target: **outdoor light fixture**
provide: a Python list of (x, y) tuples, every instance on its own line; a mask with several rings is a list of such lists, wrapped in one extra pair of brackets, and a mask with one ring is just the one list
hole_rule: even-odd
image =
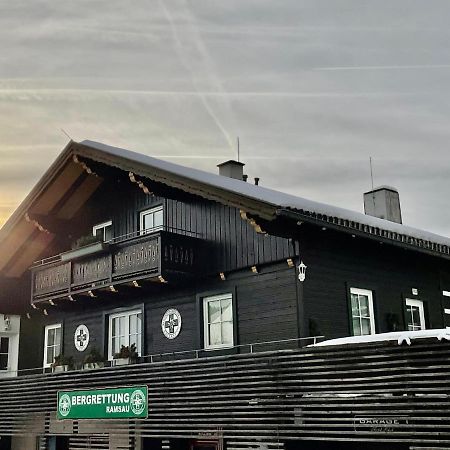
[(253, 273), (257, 274), (259, 273), (257, 268), (256, 266), (252, 266), (251, 269)]
[(26, 313), (26, 315), (27, 319), (31, 319), (31, 314), (30, 313)]
[(301, 261), (298, 267), (299, 272), (298, 277), (299, 281), (302, 282), (305, 280), (306, 276), (306, 270), (307, 266)]
[(118, 292), (116, 288), (112, 285), (110, 287), (109, 285), (109, 290), (112, 292), (116, 293)]
[(4, 329), (5, 331), (9, 331), (11, 327), (11, 321), (9, 316), (8, 315), (4, 315)]
[(55, 306), (55, 302), (54, 304), (53, 300), (49, 300), (49, 304), (52, 306)]
[(88, 293), (88, 294), (91, 298), (95, 298), (97, 296), (91, 291), (93, 290), (89, 290)]
[(38, 309), (36, 305), (33, 303), (31, 305), (33, 309)]
[(139, 281), (133, 280), (132, 282), (133, 286), (137, 288), (141, 287), (138, 282)]
[(48, 316), (48, 313), (46, 309), (43, 309), (43, 314), (46, 316)]
[(222, 272), (220, 272), (219, 275), (222, 281), (225, 281), (226, 279), (225, 274)]
[(290, 258), (289, 257), (286, 261), (288, 265), (289, 268), (290, 266), (290, 268), (294, 267), (294, 263), (292, 259)]
[(159, 281), (162, 283), (167, 283), (167, 282), (164, 278), (164, 276), (163, 278), (160, 274), (160, 276), (158, 276)]
[(70, 295), (68, 297), (69, 301), (73, 302), (77, 301), (72, 297), (74, 296)]

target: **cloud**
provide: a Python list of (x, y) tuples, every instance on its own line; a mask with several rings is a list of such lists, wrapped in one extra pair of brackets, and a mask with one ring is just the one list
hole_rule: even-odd
[(361, 211), (362, 193), (369, 185), (368, 158), (373, 156), (376, 184), (394, 184), (400, 191), (405, 220), (411, 225), (450, 234), (446, 200), (450, 192), (448, 145), (450, 138), (450, 87), (448, 51), (450, 3), (434, 0), (432, 8), (420, 0), (380, 0), (376, 2), (317, 0), (310, 2), (302, 0), (226, 0), (135, 0), (132, 4), (111, 0), (83, 0), (68, 2), (18, 0), (0, 4), (0, 136), (0, 214), (7, 214), (25, 195), (66, 144), (65, 130), (74, 140), (94, 139), (215, 172), (217, 163), (236, 156), (236, 136), (240, 137), (242, 158), (249, 177), (261, 176), (262, 185)]

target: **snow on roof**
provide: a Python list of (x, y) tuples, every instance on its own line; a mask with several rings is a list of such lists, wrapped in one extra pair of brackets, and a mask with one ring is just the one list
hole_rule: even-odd
[(176, 175), (180, 176), (186, 179), (198, 182), (221, 189), (259, 201), (270, 204), (281, 209), (287, 209), (327, 216), (361, 224), (426, 241), (450, 247), (450, 238), (407, 226), (342, 208), (310, 200), (259, 186), (239, 180), (183, 166), (124, 149), (111, 146), (85, 139), (81, 144), (118, 157), (123, 158)]
[(388, 190), (399, 193), (398, 192), (398, 191), (395, 187), (387, 185), (379, 185), (381, 186), (374, 187), (373, 190), (367, 191), (366, 194), (368, 194), (372, 192), (375, 192), (381, 190)]
[(410, 331), (392, 332), (361, 336), (354, 336), (334, 339), (320, 342), (320, 343), (310, 345), (309, 347), (326, 346), (331, 346), (356, 344), (376, 342), (397, 341), (398, 345), (405, 343), (409, 345), (411, 344), (411, 340), (429, 338), (437, 338), (439, 341), (444, 340), (450, 340), (450, 328), (446, 328), (442, 329), (436, 329), (424, 330)]

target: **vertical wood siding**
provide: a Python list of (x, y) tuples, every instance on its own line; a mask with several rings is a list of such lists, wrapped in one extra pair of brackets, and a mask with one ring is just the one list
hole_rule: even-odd
[[(405, 298), (415, 298), (424, 302), (427, 318), (427, 328), (439, 328), (443, 326), (443, 315), (440, 273), (446, 266), (450, 269), (448, 263), (437, 258), (378, 243), (368, 239), (354, 238), (346, 234), (304, 227), (301, 236), (301, 257), (307, 266), (306, 280), (303, 284), (304, 290), (305, 313), (308, 318), (315, 322), (321, 333), (330, 338), (350, 335), (349, 318), (349, 287), (373, 290), (376, 328), (377, 333), (392, 331), (387, 315), (397, 317), (399, 331), (405, 328), (404, 310)], [(419, 293), (416, 297), (412, 293), (412, 288), (417, 288)]]

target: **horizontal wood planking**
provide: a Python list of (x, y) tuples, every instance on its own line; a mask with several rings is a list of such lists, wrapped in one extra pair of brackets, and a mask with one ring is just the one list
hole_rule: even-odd
[[(421, 343), (416, 341), (409, 347), (400, 347), (393, 343), (339, 347), (320, 347), (298, 350), (205, 358), (205, 359), (137, 365), (91, 371), (23, 377), (0, 381), (0, 434), (44, 433), (55, 414), (57, 389), (89, 388), (147, 384), (149, 388), (149, 419), (134, 421), (79, 421), (85, 434), (95, 434), (100, 429), (105, 433), (128, 435), (135, 426), (143, 437), (194, 437), (203, 432), (214, 432), (219, 428), (225, 439), (234, 442), (233, 446), (239, 447), (239, 442), (260, 440), (285, 442), (295, 440), (363, 440), (437, 445), (450, 444), (450, 343), (433, 341)], [(355, 417), (394, 416), (407, 418), (406, 422), (394, 427), (389, 433), (355, 430)]]

